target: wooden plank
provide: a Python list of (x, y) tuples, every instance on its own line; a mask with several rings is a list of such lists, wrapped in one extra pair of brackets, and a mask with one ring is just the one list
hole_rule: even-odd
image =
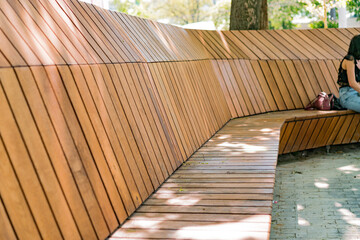
[(212, 63), (213, 68), (216, 75), (219, 80), (220, 85), (222, 89), (228, 107), (232, 118), (236, 117), (237, 116), (235, 108), (232, 102), (232, 100), (225, 84), (224, 81), (223, 75), (222, 75), (218, 65), (218, 62), (213, 60)]
[[(320, 86), (320, 91), (326, 92), (327, 93), (334, 92), (338, 89), (334, 88), (330, 89), (330, 87), (329, 87), (331, 82), (326, 81), (326, 74), (324, 77), (322, 70), (321, 72), (320, 64), (321, 66), (321, 61), (314, 61), (310, 60), (310, 62), (309, 62), (312, 68), (315, 75), (315, 77)], [(322, 63), (323, 67), (325, 66)], [(334, 84), (330, 85), (333, 86)], [(326, 72), (325, 70), (324, 72)]]
[(312, 119), (311, 121), (310, 119), (310, 124), (305, 126), (307, 127), (305, 131), (304, 131), (305, 133), (301, 141), (301, 143), (298, 150), (305, 150), (308, 145), (308, 143), (311, 137), (314, 130), (315, 129), (318, 122), (318, 119)]
[(187, 229), (181, 230), (157, 230), (156, 232), (142, 233), (139, 231), (135, 231), (132, 229), (119, 229), (112, 237), (116, 239), (120, 238), (129, 239), (127, 238), (134, 239), (142, 238), (149, 239), (159, 238), (164, 239), (185, 239), (189, 238), (194, 239), (204, 239), (208, 240), (217, 239), (230, 239), (234, 240), (241, 239), (255, 239), (253, 240), (268, 239), (269, 237), (269, 233), (253, 232), (232, 231), (226, 232), (217, 231), (215, 232), (211, 231), (185, 230)]
[(296, 59), (299, 58), (287, 48), (286, 45), (280, 44), (278, 40), (273, 37), (270, 33), (272, 32), (268, 30), (258, 30), (259, 33), (268, 41), (275, 46), (280, 52), (281, 50), (281, 55), (279, 52), (278, 54), (281, 60), (282, 59)]
[[(182, 144), (184, 150), (183, 154), (187, 156), (192, 151), (189, 143), (191, 137), (185, 122), (183, 121), (181, 116), (185, 115), (181, 112), (180, 103), (184, 101), (181, 99), (177, 99), (176, 94), (173, 90), (172, 92), (173, 87), (169, 87), (175, 85), (166, 80), (171, 78), (170, 74), (166, 66), (162, 64), (157, 64), (158, 75), (163, 81), (162, 89), (164, 93), (170, 101), (168, 104), (173, 120), (176, 125), (178, 130), (178, 134)], [(190, 78), (188, 78), (187, 72), (182, 72), (187, 70), (187, 66), (183, 66), (185, 67), (178, 70), (183, 77), (183, 85), (190, 85)], [(204, 133), (193, 131), (199, 136)], [(198, 111), (194, 110), (195, 116)], [(205, 129), (199, 128), (197, 128), (203, 130)], [(193, 95), (189, 97), (194, 97)], [(191, 94), (191, 91), (188, 92)]]
[(261, 70), (263, 71), (264, 75), (271, 92), (272, 92), (272, 96), (276, 103), (279, 110), (286, 110), (287, 108), (282, 95), (279, 88), (281, 88), (281, 85), (280, 87), (277, 85), (276, 80), (271, 71), (269, 64), (269, 62), (264, 61), (260, 61)]
[[(120, 216), (124, 215), (124, 207), (130, 212), (135, 209), (134, 204), (124, 179), (123, 173), (119, 168), (116, 157), (114, 153), (108, 136), (105, 131), (108, 125), (102, 123), (97, 111), (101, 112), (103, 117), (106, 117), (105, 113), (95, 108), (94, 102), (101, 104), (100, 96), (96, 91), (95, 80), (88, 66), (81, 68), (78, 66), (73, 66), (69, 68), (61, 68), (60, 72), (65, 80), (65, 86), (69, 91), (73, 91), (71, 95), (73, 101), (77, 103), (77, 110), (84, 108), (80, 111), (87, 111), (88, 116), (84, 115), (82, 121), (87, 122), (88, 127), (88, 131), (84, 131), (87, 136), (92, 138), (93, 146), (100, 153), (96, 153), (99, 155), (98, 163), (100, 169), (100, 164), (104, 175), (102, 180), (107, 181), (106, 187), (112, 188), (113, 193), (110, 195), (118, 204), (115, 209), (116, 213)], [(109, 224), (116, 224), (114, 213), (110, 208), (103, 209), (107, 211)], [(139, 199), (138, 193), (136, 192), (133, 197)], [(124, 203), (125, 207), (121, 203), (120, 197)], [(93, 103), (92, 96), (95, 100)], [(106, 110), (103, 106), (101, 109)], [(84, 85), (88, 82), (88, 86)], [(105, 177), (105, 173), (109, 175)], [(134, 180), (130, 178), (128, 181)], [(88, 80), (85, 83), (85, 78)], [(130, 182), (127, 183), (131, 186)]]
[(183, 188), (181, 187), (188, 188), (203, 188), (207, 187), (212, 188), (228, 188), (226, 187), (233, 188), (270, 188), (274, 185), (271, 183), (262, 183), (264, 182), (259, 183), (255, 182), (251, 182), (252, 183), (210, 183), (164, 183), (163, 186), (165, 188)]
[(295, 126), (295, 122), (290, 122), (283, 126), (287, 126), (283, 129), (285, 130), (282, 130), (283, 134), (280, 138), (279, 150), (279, 154), (285, 153), (284, 152), (284, 150), (287, 145), (288, 142), (290, 137), (294, 134), (293, 131)]
[[(204, 222), (199, 221), (195, 222), (191, 221), (180, 221), (176, 220), (163, 222), (158, 220), (131, 220), (121, 227), (123, 228), (128, 228), (151, 229), (177, 229), (186, 228), (195, 230), (199, 228), (206, 230), (213, 231), (219, 231), (213, 226), (218, 224), (215, 218), (213, 221), (202, 221)], [(221, 228), (225, 231), (233, 231), (236, 229), (241, 230), (245, 232), (250, 231), (262, 231), (267, 232), (269, 226), (265, 223), (252, 223), (232, 222), (235, 224), (229, 224)]]
[[(138, 206), (141, 202), (141, 197), (145, 198), (147, 194), (142, 181), (135, 183), (134, 179), (141, 180), (140, 176), (136, 174), (135, 167), (131, 173), (129, 164), (126, 160), (122, 149), (118, 141), (117, 134), (113, 127), (117, 123), (114, 123), (117, 116), (115, 115), (116, 111), (112, 104), (110, 97), (104, 84), (102, 75), (97, 66), (88, 67), (87, 65), (80, 68), (70, 68), (73, 72), (74, 78), (89, 114), (95, 130), (97, 134), (105, 156), (114, 179), (125, 204)], [(132, 201), (128, 199), (128, 195), (132, 196)], [(91, 102), (91, 96), (95, 100)], [(97, 108), (98, 115), (96, 112)], [(85, 84), (87, 83), (88, 87)]]
[[(249, 207), (271, 207), (271, 201), (251, 200), (205, 200), (201, 199), (195, 204), (203, 206), (228, 206)], [(188, 198), (190, 199), (184, 199), (180, 200), (180, 199), (172, 201), (161, 199), (148, 199), (144, 204), (144, 205), (155, 206), (162, 206), (166, 205), (179, 206), (184, 206), (191, 205), (194, 203), (194, 199)]]
[[(262, 51), (262, 53), (266, 55), (267, 57), (267, 59), (276, 59), (280, 58), (273, 52), (275, 51), (276, 53), (276, 48), (275, 48), (270, 44), (255, 31), (251, 30), (247, 31), (241, 31), (242, 34), (252, 43)], [(261, 41), (261, 40), (265, 40), (266, 41)], [(264, 44), (267, 43), (267, 45)]]
[[(195, 197), (197, 196), (203, 199), (232, 199), (239, 198), (237, 199), (262, 200), (268, 200), (272, 198), (273, 191), (271, 188), (265, 189), (260, 188), (256, 189), (250, 188), (242, 188), (237, 189), (225, 188), (215, 188), (211, 189), (207, 188), (181, 188), (183, 189), (177, 188), (171, 188), (167, 189), (159, 189), (156, 194), (153, 195), (152, 198), (174, 198), (177, 196), (184, 197), (182, 196), (190, 194)], [(196, 195), (200, 193), (202, 195)]]
[(340, 144), (344, 141), (344, 137), (349, 128), (352, 121), (354, 117), (354, 115), (347, 115), (336, 137), (334, 140), (333, 144)]
[(296, 93), (294, 94), (294, 91), (293, 90), (290, 94), (288, 87), (290, 86), (289, 82), (288, 84), (285, 84), (286, 81), (283, 78), (279, 69), (279, 65), (274, 61), (268, 61), (269, 66), (272, 73), (274, 77), (276, 83), (278, 87), (283, 98), (283, 99), (287, 99), (287, 101), (284, 101), (286, 106), (286, 109), (290, 110), (295, 108), (293, 97), (296, 101), (296, 99), (294, 95), (297, 95)]
[[(144, 143), (136, 123), (135, 118), (131, 110), (132, 103), (131, 99), (127, 99), (123, 88), (121, 80), (124, 81), (123, 79), (125, 78), (121, 71), (120, 67), (118, 72), (116, 68), (118, 66), (108, 65), (107, 67), (109, 71), (110, 76), (114, 85), (115, 90), (117, 94), (112, 94), (112, 96), (119, 96), (119, 107), (117, 107), (118, 113), (122, 119), (127, 119), (128, 124), (124, 125), (123, 124), (126, 136), (129, 141), (133, 142), (132, 147), (132, 151), (134, 155), (138, 162), (137, 165), (143, 168), (143, 171), (147, 171), (152, 184), (154, 189), (159, 185), (159, 181), (157, 175), (156, 177), (155, 171), (149, 156), (146, 149), (145, 143)], [(148, 189), (152, 189), (152, 187), (148, 185)], [(124, 109), (121, 112), (121, 106)], [(141, 175), (144, 177), (147, 175)]]
[(312, 30), (311, 33), (313, 34), (324, 41), (325, 43), (326, 44), (336, 51), (341, 56), (345, 56), (346, 54), (346, 52), (340, 45), (344, 44), (339, 39), (333, 40), (334, 36), (330, 36), (332, 35), (331, 33), (329, 37), (328, 35), (327, 37), (327, 31), (319, 31), (317, 28), (316, 30)]
[(263, 73), (259, 64), (258, 61), (251, 61), (251, 64), (258, 80), (265, 97), (269, 105), (269, 109), (272, 111), (280, 110), (279, 109), (277, 105), (271, 92), (271, 89), (265, 79), (264, 73)]
[(333, 145), (334, 142), (336, 138), (338, 133), (339, 133), (339, 129), (342, 127), (344, 122), (347, 117), (348, 116), (340, 116), (336, 124), (333, 129), (329, 138), (326, 145)]
[(358, 142), (360, 141), (360, 123), (359, 123), (354, 132), (352, 139), (351, 138), (351, 143)]
[(256, 78), (254, 70), (249, 61), (240, 60), (235, 62), (236, 66), (244, 71), (244, 75), (243, 80), (250, 95), (252, 95), (255, 100), (252, 99), (252, 104), (255, 110), (259, 112), (265, 112), (269, 107), (269, 106), (257, 78)]
[(180, 207), (176, 206), (151, 206), (143, 205), (137, 212), (144, 213), (150, 212), (155, 213), (197, 213), (212, 214), (216, 213), (223, 214), (258, 214), (260, 215), (271, 214), (271, 207), (227, 207), (229, 206), (224, 207), (218, 206), (220, 207), (214, 206), (184, 206)]
[[(164, 125), (163, 120), (160, 114), (158, 104), (154, 98), (153, 96), (154, 94), (154, 90), (152, 91), (150, 90), (151, 88), (149, 82), (150, 82), (150, 78), (146, 72), (144, 65), (140, 64), (142, 65), (137, 65), (136, 69), (139, 74), (142, 73), (143, 79), (140, 75), (138, 78), (142, 87), (144, 91), (145, 96), (148, 98), (148, 103), (154, 117), (155, 124), (156, 124), (159, 131), (160, 136), (162, 140), (167, 153), (174, 168), (175, 169), (179, 164), (179, 159), (177, 159), (175, 150), (171, 147), (172, 143), (171, 139), (167, 132), (168, 131)], [(146, 89), (149, 89), (149, 91), (146, 91)]]
[(229, 61), (230, 66), (233, 73), (238, 86), (240, 92), (237, 97), (239, 98), (239, 102), (241, 102), (245, 105), (246, 111), (248, 114), (246, 115), (253, 114), (256, 112), (254, 111), (259, 112), (257, 105), (256, 103), (255, 105), (255, 99), (245, 76), (244, 72), (240, 66), (239, 68), (239, 62), (237, 61)]
[(321, 142), (323, 146), (327, 145), (330, 135), (331, 135), (334, 128), (337, 123), (337, 122), (339, 119), (339, 117), (333, 117), (328, 119), (332, 120), (331, 121), (330, 125), (328, 126), (328, 130), (324, 129), (325, 133), (323, 136), (323, 140), (322, 138)]
[(257, 59), (258, 58), (247, 45), (246, 45), (235, 36), (234, 31), (225, 31), (224, 34), (227, 38), (228, 39), (232, 42), (233, 42), (236, 47), (244, 53), (244, 58), (255, 59)]
[(99, 25), (97, 25), (96, 19), (90, 17), (90, 15), (80, 6), (86, 4), (81, 2), (68, 0), (67, 1), (59, 2), (58, 3), (61, 7), (66, 9), (73, 14), (76, 21), (79, 25), (77, 26), (81, 29), (86, 29), (86, 32), (88, 32), (90, 38), (92, 38), (95, 40), (94, 45), (102, 46), (100, 47), (106, 54), (112, 62), (124, 62), (124, 56), (121, 56), (115, 46), (116, 46), (113, 40), (108, 36), (106, 31)]
[[(284, 64), (287, 64), (283, 61), (276, 61), (277, 64), (285, 84), (289, 92), (289, 94), (294, 104), (294, 107), (297, 108), (303, 108), (303, 104), (301, 102), (300, 97), (300, 93), (303, 94), (303, 90), (302, 85), (298, 84), (296, 85), (290, 74), (291, 74), (286, 65)], [(297, 89), (298, 85), (300, 89), (299, 90)], [(295, 69), (290, 69), (293, 70)]]
[(179, 146), (180, 153), (183, 159), (186, 156), (187, 146), (183, 144), (184, 139), (179, 120), (181, 120), (176, 117), (177, 112), (173, 111), (173, 108), (172, 103), (173, 99), (170, 99), (170, 95), (169, 94), (166, 90), (167, 85), (165, 85), (164, 80), (165, 82), (165, 77), (163, 74), (161, 67), (156, 64), (151, 64), (149, 66), (155, 86), (154, 86), (157, 90), (162, 101), (164, 105), (165, 114), (166, 114), (168, 119), (175, 138), (177, 143)]
[(49, 26), (43, 21), (42, 17), (36, 14), (38, 12), (32, 8), (23, 9), (23, 5), (16, 1), (10, 1), (9, 3), (20, 18), (26, 26), (31, 26), (31, 32), (39, 39), (39, 43), (44, 45), (49, 49), (53, 46), (53, 51), (57, 52), (61, 57), (63, 61), (69, 64), (82, 64), (86, 63), (82, 56), (81, 56), (77, 50), (72, 44), (72, 43), (65, 40), (67, 38), (64, 38), (65, 44), (57, 37)]
[(165, 74), (169, 74), (164, 78), (169, 79), (173, 79), (172, 82), (167, 83), (167, 88), (171, 93), (174, 98), (173, 103), (177, 107), (178, 111), (177, 117), (178, 119), (183, 116), (181, 123), (181, 127), (185, 137), (183, 144), (185, 144), (187, 154), (196, 149), (192, 149), (192, 146), (195, 146), (200, 143), (200, 136), (197, 130), (197, 124), (192, 116), (195, 116), (196, 109), (195, 111), (193, 104), (191, 104), (192, 92), (191, 90), (186, 90), (188, 84), (180, 84), (181, 81), (180, 78), (184, 78), (183, 74), (180, 71), (178, 63), (176, 64), (168, 64), (161, 66), (164, 68)]
[[(103, 61), (107, 63), (112, 62), (116, 62), (117, 60), (115, 56), (113, 50), (109, 49), (109, 47), (102, 41), (104, 41), (103, 37), (98, 28), (94, 27), (93, 21), (86, 21), (90, 19), (85, 13), (83, 16), (73, 4), (72, 2), (68, 1), (62, 1), (58, 2), (54, 0), (50, 0), (50, 4), (56, 11), (62, 15), (61, 17), (68, 21), (69, 26), (74, 26), (74, 30), (77, 29), (77, 35), (81, 35), (85, 38), (85, 42), (87, 42), (103, 60)], [(91, 29), (95, 32), (90, 33)], [(101, 47), (99, 46), (104, 45)]]
[[(203, 179), (195, 178), (191, 178), (191, 176), (187, 177), (189, 178), (172, 178), (168, 179), (165, 183), (231, 183), (250, 182), (272, 182), (275, 180), (272, 178), (227, 178), (223, 179), (219, 178), (207, 178)], [(271, 163), (273, 167), (276, 164), (272, 163)]]
[(22, 45), (23, 44), (27, 44), (27, 48), (33, 49), (32, 50), (44, 65), (57, 63), (58, 64), (64, 64), (65, 62), (63, 58), (57, 52), (52, 44), (50, 44), (47, 38), (41, 37), (29, 30), (25, 24), (20, 18), (15, 11), (9, 4), (7, 1), (1, 1), (0, 5), (3, 10), (0, 14), (1, 18), (8, 20), (3, 22), (9, 22), (9, 25), (5, 25), (5, 29), (14, 28), (22, 36), (14, 41), (23, 41)]
[[(138, 107), (140, 114), (143, 118), (143, 122), (147, 131), (148, 135), (150, 139), (155, 139), (154, 143), (152, 144), (158, 163), (161, 168), (163, 172), (164, 176), (168, 176), (172, 171), (173, 173), (173, 168), (168, 160), (167, 154), (162, 146), (160, 137), (158, 133), (157, 134), (157, 129), (152, 127), (153, 126), (151, 117), (151, 113), (146, 111), (150, 108), (145, 105), (147, 101), (143, 98), (143, 94), (139, 93), (136, 88), (136, 84), (133, 84), (136, 82), (137, 74), (135, 70), (132, 65), (128, 65), (125, 73), (130, 77), (128, 82), (129, 84), (130, 90), (135, 98), (136, 103)], [(130, 79), (135, 79), (131, 82)], [(146, 118), (142, 116), (149, 116)], [(158, 142), (160, 144), (155, 144)]]
[(21, 87), (17, 81), (3, 81), (3, 85), (16, 120), (23, 137), (31, 159), (34, 159), (33, 163), (38, 174), (53, 213), (58, 225), (60, 232), (65, 236), (76, 239), (81, 239), (70, 210), (60, 185), (57, 177), (45, 148), (43, 141), (39, 133), (35, 122), (25, 99), (22, 93)]
[[(12, 84), (11, 82), (15, 83), (17, 82), (14, 71), (11, 69), (0, 69), (1, 79), (12, 79), (12, 81), (1, 81), (0, 95), (1, 99), (0, 104), (1, 111), (4, 115), (0, 119), (1, 134), (3, 139), (6, 150), (13, 166), (30, 208), (36, 224), (42, 237), (47, 237), (55, 239), (61, 239), (62, 237), (59, 229), (44, 192), (40, 181), (35, 170), (20, 131), (17, 125), (9, 104), (5, 97), (5, 88), (2, 83)], [(26, 211), (22, 214), (20, 214), (14, 218), (23, 216), (27, 217), (24, 221), (29, 220), (30, 226), (25, 228), (28, 234), (32, 234), (36, 237), (38, 235), (31, 221), (28, 214), (26, 214), (27, 210), (23, 208), (27, 205), (22, 203), (22, 210)], [(9, 211), (15, 211), (16, 216), (19, 209), (10, 207)], [(23, 98), (23, 95), (15, 95), (11, 97)], [(25, 223), (20, 221), (20, 227)], [(19, 194), (19, 192), (14, 192), (14, 194)], [(17, 111), (22, 110), (20, 107)], [(17, 201), (21, 201), (20, 197)], [(9, 197), (12, 197), (9, 193)]]
[[(69, 88), (68, 84), (75, 84), (69, 68), (64, 66), (58, 68), (51, 66), (45, 68), (48, 79), (57, 98), (72, 135), (75, 140), (81, 159), (92, 159), (96, 161), (83, 161), (84, 166), (86, 167), (87, 173), (92, 184), (93, 189), (96, 195), (100, 209), (95, 209), (100, 211), (95, 211), (98, 216), (93, 218), (96, 223), (94, 226), (99, 236), (103, 236), (109, 231), (107, 224), (112, 225), (116, 225), (116, 219), (109, 199), (109, 195), (114, 202), (119, 202), (117, 195), (117, 191), (112, 182), (111, 175), (104, 158), (97, 139), (86, 112), (78, 92), (76, 86), (72, 86)], [(66, 91), (60, 77), (65, 80)], [(105, 187), (110, 190), (108, 195), (105, 189)], [(81, 116), (76, 120), (76, 115)], [(99, 171), (102, 174), (100, 179)], [(68, 91), (69, 95), (67, 95), (66, 90)], [(86, 140), (84, 135), (84, 134), (86, 134)], [(105, 184), (103, 185), (103, 180)]]
[[(45, 1), (43, 0), (35, 1), (31, 0), (30, 2), (33, 7), (39, 12), (41, 16), (44, 20), (53, 30), (63, 42), (67, 42), (62, 38), (68, 38), (70, 42), (72, 42), (76, 48), (86, 60), (88, 64), (89, 63), (101, 62), (106, 61), (106, 57), (101, 54), (102, 51), (99, 47), (97, 50), (96, 46), (91, 46), (83, 35), (74, 25), (74, 24), (69, 17), (61, 8), (57, 7), (56, 2), (54, 6), (54, 0)], [(28, 3), (25, 4), (28, 5)]]
[(244, 115), (242, 109), (238, 100), (236, 96), (236, 90), (238, 90), (238, 88), (237, 86), (233, 86), (231, 79), (233, 78), (233, 76), (231, 72), (227, 72), (225, 66), (228, 64), (224, 61), (217, 61), (218, 65), (223, 77), (223, 78), (228, 90), (236, 111), (236, 116), (242, 116)]
[[(295, 122), (295, 126), (294, 127), (291, 135), (287, 142), (287, 143), (284, 149), (283, 153), (287, 153), (291, 152), (294, 147), (296, 144), (298, 137), (299, 134), (302, 129), (303, 121), (297, 121), (299, 122)], [(281, 139), (280, 142), (282, 141)], [(280, 151), (279, 152), (280, 154)]]
[(201, 33), (204, 37), (204, 39), (208, 44), (217, 54), (221, 59), (227, 59), (235, 57), (234, 55), (230, 53), (230, 49), (220, 41), (219, 42), (218, 36), (214, 35), (215, 31), (202, 31)]
[[(22, 65), (22, 66), (26, 65), (24, 57), (26, 56), (21, 56), (19, 52), (18, 51), (20, 50), (15, 48), (15, 47), (10, 41), (4, 34), (3, 31), (0, 31), (0, 39), (1, 43), (5, 46), (0, 53), (0, 66), (3, 67), (17, 66)], [(32, 51), (27, 51), (30, 52), (32, 55)]]
[[(0, 166), (1, 180), (0, 191), (1, 195), (0, 202), (0, 222), (2, 227), (0, 229), (0, 236), (5, 239), (16, 239), (20, 238), (27, 239), (25, 238), (41, 239), (41, 237), (34, 219), (28, 206), (20, 185), (19, 181), (16, 176), (2, 139), (0, 137), (0, 158), (2, 163)], [(3, 95), (3, 90), (0, 89), (2, 97)]]
[(309, 140), (307, 144), (306, 149), (316, 148), (316, 143), (319, 137), (319, 135), (321, 131), (324, 126), (325, 120), (327, 119), (321, 118), (319, 119), (318, 119), (315, 127), (312, 132), (311, 138)]
[[(77, 216), (82, 214), (89, 215), (90, 221), (94, 223), (95, 230), (98, 225), (103, 226), (96, 222), (100, 221), (100, 224), (103, 217), (87, 175), (87, 171), (91, 173), (89, 170), (91, 165), (91, 161), (85, 161), (82, 164), (81, 157), (81, 151), (78, 152), (70, 132), (72, 124), (69, 129), (67, 126), (66, 121), (48, 80), (45, 70), (41, 67), (32, 67), (32, 71), (38, 87), (48, 111), (48, 113), (63, 149), (65, 155), (68, 160), (69, 165), (72, 171), (78, 188), (82, 196), (82, 198), (86, 207), (87, 213), (82, 213), (82, 208), (77, 205), (72, 206), (77, 208), (77, 214), (74, 214), (75, 219)], [(89, 221), (85, 217), (81, 219), (82, 223), (78, 225), (81, 231), (81, 226), (85, 225), (87, 229), (87, 234), (91, 235), (91, 230)], [(79, 148), (80, 151), (83, 148)]]
[(27, 68), (19, 68), (15, 70), (23, 90), (36, 124), (38, 126), (39, 132), (44, 142), (52, 164), (58, 178), (72, 214), (82, 237), (92, 239), (96, 237), (96, 235), (92, 227), (87, 213), (83, 204), (83, 200), (80, 195), (77, 186), (77, 184), (74, 180), (73, 176), (69, 167), (68, 162), (73, 160), (66, 159), (66, 157), (59, 142), (58, 138), (47, 113), (47, 111), (42, 101), (40, 93), (35, 83), (31, 70)]
[(194, 178), (221, 178), (219, 179), (228, 178), (264, 178), (273, 177), (273, 175), (271, 174), (250, 174), (252, 173), (246, 174), (228, 174), (230, 173), (222, 174), (203, 174), (199, 173), (195, 174), (185, 174), (187, 173), (180, 174), (177, 172), (176, 172), (172, 175), (172, 179), (180, 178), (189, 178), (187, 177)]
[[(129, 167), (134, 177), (138, 187), (142, 196), (146, 198), (148, 193), (152, 192), (153, 188), (149, 177), (143, 162), (142, 163), (140, 155), (138, 149), (134, 141), (134, 137), (131, 133), (130, 127), (128, 124), (124, 111), (115, 88), (113, 84), (114, 79), (111, 78), (111, 72), (114, 68), (107, 68), (103, 65), (99, 66), (107, 88), (112, 101), (115, 107), (108, 112), (108, 113), (113, 115), (114, 122), (114, 126), (123, 151), (129, 165)], [(146, 190), (142, 189), (144, 186)], [(109, 103), (109, 108), (111, 105)], [(117, 114), (115, 116), (112, 114)]]
[(315, 149), (316, 148), (320, 147), (325, 146), (326, 142), (325, 137), (325, 135), (329, 132), (332, 120), (332, 118), (325, 118), (324, 121), (324, 123), (318, 135), (314, 144)]
[(243, 42), (243, 43), (247, 48), (251, 49), (251, 50), (258, 58), (259, 59), (268, 59), (268, 56), (262, 51), (254, 44), (243, 34), (245, 33), (246, 35), (246, 31), (232, 31), (232, 32), (239, 41)]
[[(0, 230), (0, 236), (4, 237), (6, 239), (13, 240), (18, 239), (16, 236), (16, 235), (10, 221), (6, 212), (1, 198), (0, 199), (0, 223), (2, 227)], [(0, 149), (3, 150), (4, 150), (4, 148)]]
[(300, 44), (311, 51), (318, 59), (329, 59), (333, 58), (333, 56), (323, 49), (324, 44), (318, 44), (312, 40), (306, 35), (303, 33), (307, 31), (305, 30), (300, 30), (298, 31), (294, 30), (290, 30), (292, 31), (287, 33), (292, 36), (295, 40), (296, 38)]
[[(293, 45), (295, 43), (291, 43), (288, 41), (289, 37), (287, 35), (283, 36), (282, 30), (278, 30), (276, 31), (268, 31), (269, 34), (274, 38), (275, 38), (279, 45), (281, 45), (288, 49), (291, 53), (295, 55), (297, 59), (306, 59), (306, 56)], [(291, 38), (290, 41), (292, 41)]]
[(214, 214), (174, 214), (168, 215), (170, 214), (156, 213), (136, 213), (132, 216), (134, 220), (151, 220), (160, 221), (172, 219), (176, 219), (180, 221), (203, 221), (201, 222), (208, 221), (214, 221), (215, 218), (217, 222), (240, 221), (246, 223), (265, 223), (270, 220), (271, 216), (267, 215), (236, 215)]
[(331, 58), (336, 58), (338, 59), (344, 57), (336, 51), (324, 41), (324, 38), (318, 37), (316, 34), (315, 35), (313, 30), (305, 30), (301, 32), (308, 37), (312, 41), (318, 45), (321, 46), (322, 49), (332, 56)]
[(350, 143), (357, 128), (360, 122), (360, 115), (358, 114), (356, 114), (353, 118), (351, 124), (350, 124), (348, 129), (343, 139), (342, 144)]
[[(309, 94), (309, 99), (313, 99), (322, 91), (323, 91), (318, 81), (317, 77), (314, 72), (310, 61), (302, 61), (302, 67), (299, 66), (299, 70), (302, 71), (304, 70), (306, 75), (305, 79), (308, 80), (306, 84), (306, 89), (309, 89), (309, 91), (313, 90), (313, 94), (315, 95), (310, 96)], [(326, 84), (324, 84), (324, 87), (326, 87)], [(321, 75), (318, 76), (321, 77)]]

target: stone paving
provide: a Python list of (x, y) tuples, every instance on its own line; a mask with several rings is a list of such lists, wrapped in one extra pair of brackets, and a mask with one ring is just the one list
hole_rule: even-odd
[(279, 162), (277, 168), (272, 218), (271, 239), (304, 239), (308, 240), (322, 239), (326, 240), (339, 239), (351, 240), (360, 239), (360, 144), (354, 144), (343, 146), (336, 146), (329, 149), (323, 148), (290, 154), (279, 157)]

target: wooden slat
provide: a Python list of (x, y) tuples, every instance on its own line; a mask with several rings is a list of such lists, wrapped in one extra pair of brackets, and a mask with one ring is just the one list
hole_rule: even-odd
[(53, 128), (44, 105), (42, 102), (40, 94), (33, 79), (30, 69), (26, 68), (21, 68), (16, 70), (17, 75), (28, 102), (30, 108), (34, 116), (34, 120), (39, 128), (39, 131), (45, 143), (50, 143), (48, 144), (44, 144), (51, 159), (56, 159), (56, 161), (52, 161), (54, 168), (72, 213), (82, 236), (89, 238), (95, 238), (95, 233), (92, 228), (89, 228), (90, 222), (78, 191), (74, 180), (69, 168), (68, 163), (62, 150), (57, 138), (56, 133)]
[[(6, 212), (1, 198), (0, 199), (0, 223), (2, 227), (0, 230), (0, 236), (4, 237), (6, 239), (13, 240), (18, 239), (16, 236), (16, 235), (9, 219)], [(0, 150), (4, 150), (3, 148)]]
[(138, 238), (151, 239), (185, 239), (189, 238), (196, 239), (204, 239), (208, 240), (215, 239), (252, 239), (256, 240), (261, 239), (269, 239), (269, 233), (261, 232), (263, 233), (257, 232), (242, 232), (241, 230), (229, 231), (225, 232), (219, 231), (195, 230), (186, 230), (188, 229), (180, 230), (160, 230), (153, 232), (143, 233), (139, 231), (135, 231), (132, 229), (121, 229), (112, 236), (113, 239), (120, 239), (118, 238), (126, 239), (130, 238), (131, 239), (140, 239)]
[(31, 236), (35, 239), (41, 239), (40, 234), (32, 215), (23, 193), (22, 193), (19, 181), (16, 176), (8, 155), (7, 154), (4, 144), (0, 137), (0, 151), (2, 162), (0, 169), (1, 173), (2, 181), (0, 188), (1, 197), (0, 206), (0, 220), (2, 224), (0, 232), (2, 237), (8, 239), (26, 238)]
[[(32, 67), (31, 69), (34, 76), (34, 79), (37, 84), (39, 91), (42, 96), (51, 120), (62, 147), (65, 155), (68, 160), (69, 166), (73, 173), (77, 188), (81, 194), (87, 212), (83, 212), (80, 203), (72, 206), (77, 208), (77, 212), (74, 216), (76, 220), (78, 215), (84, 215), (81, 219), (82, 223), (78, 225), (81, 231), (83, 223), (87, 227), (89, 236), (91, 236), (92, 232), (89, 225), (93, 225), (96, 231), (98, 225), (102, 227), (103, 221), (103, 217), (97, 200), (88, 177), (87, 172), (91, 173), (92, 177), (96, 177), (95, 172), (91, 172), (93, 162), (87, 161), (82, 162), (82, 156), (90, 157), (84, 154), (80, 147), (78, 152), (77, 147), (81, 146), (80, 143), (80, 136), (73, 135), (76, 140), (77, 138), (77, 142), (74, 142), (71, 131), (72, 127), (68, 128), (65, 117), (67, 116), (67, 111), (63, 114), (49, 82), (44, 68), (40, 67)], [(87, 215), (90, 217), (85, 217)], [(74, 126), (75, 122), (73, 122)]]
[[(38, 228), (40, 232), (41, 236), (57, 239), (63, 238), (57, 225), (39, 179), (28, 152), (20, 131), (17, 126), (16, 121), (12, 113), (8, 102), (5, 97), (5, 91), (13, 86), (3, 86), (3, 81), (2, 81), (0, 94), (1, 100), (0, 102), (1, 110), (5, 117), (0, 118), (1, 124), (0, 123), (2, 137), (10, 159), (21, 185)], [(0, 69), (1, 79), (9, 79), (13, 80), (8, 82), (16, 85), (17, 81), (12, 69)], [(20, 104), (24, 101), (22, 93), (15, 96), (21, 100), (19, 103), (13, 102), (15, 104)], [(11, 207), (10, 206), (8, 211), (18, 211), (17, 208)], [(29, 110), (18, 108), (18, 111), (23, 110), (25, 113)], [(32, 229), (32, 234), (37, 235), (36, 230)], [(22, 213), (13, 217), (22, 217)], [(26, 204), (22, 204), (21, 208), (26, 207)], [(25, 213), (24, 212), (25, 217), (30, 216)]]

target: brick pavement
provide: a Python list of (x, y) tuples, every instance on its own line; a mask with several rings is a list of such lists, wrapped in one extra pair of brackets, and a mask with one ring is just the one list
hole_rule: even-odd
[(337, 239), (353, 240), (360, 239), (360, 144), (354, 144), (353, 145), (339, 146), (331, 147), (329, 152), (324, 148), (280, 156), (277, 168), (274, 198), (278, 202), (273, 204), (271, 236), (270, 239), (302, 239), (311, 240), (322, 239), (326, 240)]

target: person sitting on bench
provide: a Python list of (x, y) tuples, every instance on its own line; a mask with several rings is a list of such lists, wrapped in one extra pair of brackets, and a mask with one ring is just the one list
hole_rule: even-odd
[(345, 108), (356, 111), (356, 112), (360, 112), (360, 35), (356, 35), (356, 36), (352, 38), (347, 55), (343, 59), (340, 64), (339, 70), (338, 81), (337, 83), (340, 85), (339, 93), (340, 99), (340, 104)]

